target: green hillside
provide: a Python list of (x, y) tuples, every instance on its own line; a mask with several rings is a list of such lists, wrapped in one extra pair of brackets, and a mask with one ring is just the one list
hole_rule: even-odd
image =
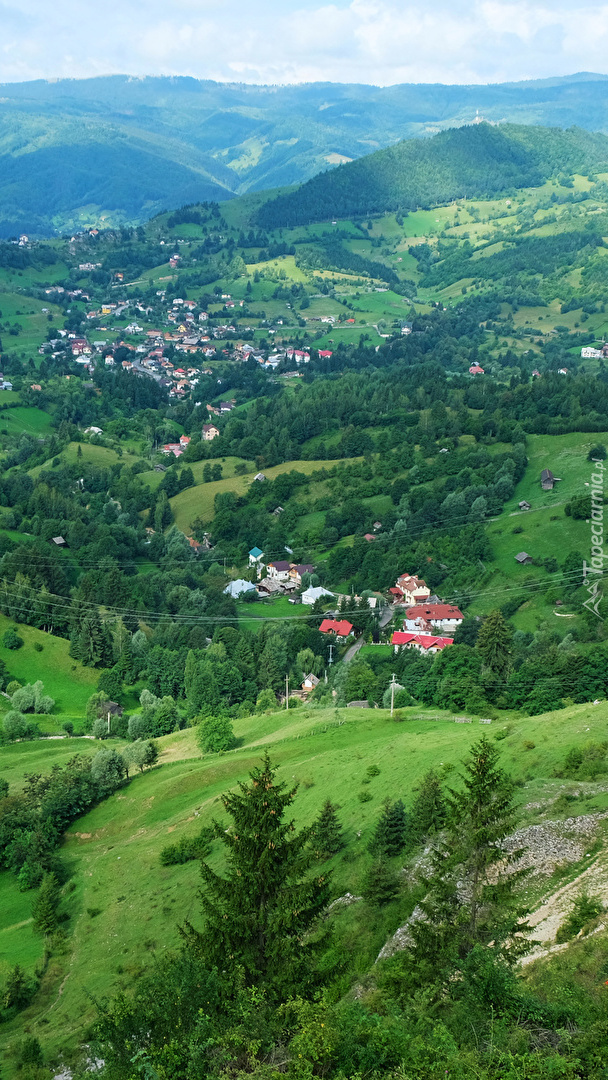
[[(61, 852), (71, 870), (71, 885), (63, 900), (70, 917), (66, 947), (54, 954), (34, 1003), (2, 1030), (2, 1044), (8, 1048), (24, 1025), (43, 1042), (48, 1061), (69, 1062), (95, 1013), (94, 1001), (135, 985), (140, 972), (178, 943), (177, 925), (187, 918), (199, 922), (197, 862), (163, 868), (159, 862), (160, 849), (194, 833), (220, 813), (219, 796), (244, 779), (266, 748), (279, 768), (279, 777), (300, 786), (294, 808), (297, 827), (311, 823), (328, 796), (339, 806), (349, 854), (331, 859), (333, 898), (348, 891), (358, 896), (371, 861), (367, 847), (384, 798), (402, 798), (410, 807), (417, 783), (429, 768), (457, 766), (481, 731), (478, 723), (456, 725), (450, 713), (413, 709), (402, 711), (396, 724), (385, 710), (301, 710), (241, 720), (234, 728), (243, 745), (229, 755), (200, 757), (191, 730), (160, 740), (161, 766), (135, 779), (72, 826)], [(603, 738), (608, 714), (605, 703), (598, 707), (578, 706), (560, 713), (522, 719), (515, 716), (490, 734), (499, 736), (503, 762), (517, 780), (520, 825), (606, 809), (608, 797), (601, 784), (579, 783), (576, 796), (563, 797), (573, 786), (553, 777), (571, 747)], [(0, 973), (17, 960), (31, 965), (41, 956), (42, 942), (33, 932), (28, 911), (32, 893), (20, 893), (5, 871), (0, 878), (3, 899), (0, 932)], [(366, 903), (351, 909), (352, 933), (358, 936), (351, 963), (362, 975), (404, 916), (406, 897), (371, 918)], [(19, 769), (44, 768), (44, 757), (27, 746), (10, 748), (6, 775), (16, 784)], [(81, 750), (78, 741), (48, 746), (47, 769), (69, 750)], [(532, 904), (551, 891), (554, 879), (549, 874), (528, 889)], [(210, 864), (222, 869), (216, 846)], [(348, 931), (343, 916), (338, 922), (340, 934)], [(566, 872), (570, 877), (578, 871), (573, 863)], [(361, 791), (371, 798), (360, 802)]]
[(483, 124), (443, 132), (428, 140), (408, 140), (312, 179), (295, 191), (281, 195), (262, 206), (258, 214), (259, 223), (270, 228), (287, 227), (318, 221), (399, 210), (405, 212), (464, 198), (486, 197), (527, 187), (540, 186), (548, 177), (560, 172), (604, 172), (608, 162), (608, 138), (583, 131), (535, 128), (532, 136), (526, 128), (507, 124), (496, 127)]
[[(576, 125), (595, 132), (608, 129), (608, 94), (605, 76), (584, 73), (553, 80), (488, 86), (404, 85), (386, 87), (324, 83), (279, 88), (171, 77), (135, 79), (124, 76), (4, 84), (0, 132), (0, 236), (49, 235), (92, 227), (115, 227), (143, 222), (164, 208), (301, 183), (331, 167), (406, 139), (470, 123), (480, 111), (490, 121), (568, 127)], [(327, 203), (325, 217), (337, 212)], [(435, 182), (433, 191), (446, 190)], [(473, 183), (471, 191), (485, 191)]]

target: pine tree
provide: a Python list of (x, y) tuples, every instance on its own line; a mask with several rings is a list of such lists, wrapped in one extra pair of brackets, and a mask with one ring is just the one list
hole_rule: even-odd
[(527, 870), (514, 870), (514, 863), (521, 857), (522, 851), (505, 851), (502, 842), (514, 827), (513, 784), (498, 765), (499, 751), (484, 735), (471, 749), (470, 758), (465, 762), (462, 790), (449, 790), (447, 801), (448, 817), (445, 838), (437, 844), (432, 856), (430, 873), (423, 879), (428, 894), (420, 903), (424, 918), (412, 924), (413, 952), (417, 964), (434, 980), (442, 973), (447, 977), (475, 948), (490, 949), (493, 958), (511, 964), (527, 949), (525, 910), (514, 894)]
[(35, 931), (46, 936), (53, 934), (58, 928), (60, 919), (58, 911), (60, 900), (60, 888), (56, 877), (53, 873), (45, 874), (37, 895), (32, 903), (33, 927)]
[(484, 619), (477, 638), (477, 647), (485, 665), (497, 679), (506, 679), (511, 666), (511, 632), (500, 610), (495, 610)]
[(441, 830), (445, 826), (446, 816), (446, 806), (440, 779), (436, 772), (432, 768), (424, 776), (418, 788), (417, 795), (412, 806), (410, 814), (410, 838), (413, 843), (417, 843)]
[(215, 836), (226, 847), (227, 877), (218, 876), (205, 862), (200, 865), (203, 879), (202, 897), (205, 926), (198, 932), (188, 922), (181, 933), (207, 964), (216, 966), (234, 979), (241, 970), (247, 984), (263, 986), (271, 998), (294, 992), (304, 995), (314, 982), (314, 959), (323, 942), (323, 936), (311, 934), (318, 917), (327, 905), (329, 895), (328, 874), (311, 876), (308, 872), (314, 856), (309, 848), (311, 828), (296, 833), (293, 821), (284, 819), (298, 789), (285, 790), (285, 784), (275, 782), (275, 772), (266, 754), (261, 766), (252, 770), (249, 784), (239, 784), (240, 791), (223, 796), (224, 807), (233, 821), (228, 830), (218, 822), (213, 823)]
[(399, 891), (399, 883), (396, 873), (387, 862), (385, 858), (381, 857), (373, 862), (365, 877), (362, 890), (363, 897), (366, 901), (374, 906), (381, 906), (395, 899)]
[(404, 849), (406, 841), (408, 821), (403, 802), (399, 800), (394, 803), (386, 799), (381, 815), (376, 825), (373, 836), (368, 846), (370, 853), (380, 858), (386, 857), (390, 858), (399, 855)]
[(337, 815), (337, 809), (328, 798), (312, 827), (313, 846), (319, 857), (327, 858), (335, 854), (344, 847), (344, 840), (341, 825)]

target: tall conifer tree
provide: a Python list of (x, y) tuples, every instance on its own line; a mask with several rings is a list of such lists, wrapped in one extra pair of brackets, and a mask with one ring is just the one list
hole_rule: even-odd
[(297, 788), (286, 790), (286, 785), (275, 781), (275, 772), (266, 754), (261, 766), (252, 770), (249, 784), (239, 784), (239, 791), (223, 796), (224, 807), (233, 821), (228, 831), (222, 824), (214, 823), (215, 836), (226, 847), (227, 877), (220, 877), (203, 861), (201, 868), (203, 879), (202, 896), (205, 925), (200, 932), (187, 923), (182, 933), (208, 965), (214, 965), (235, 979), (241, 970), (247, 984), (262, 986), (271, 998), (292, 993), (305, 994), (314, 984), (314, 959), (323, 943), (323, 935), (313, 933), (316, 920), (329, 902), (328, 874), (311, 875), (309, 871), (314, 855), (309, 846), (312, 829), (296, 831), (294, 823), (284, 817), (294, 799)]

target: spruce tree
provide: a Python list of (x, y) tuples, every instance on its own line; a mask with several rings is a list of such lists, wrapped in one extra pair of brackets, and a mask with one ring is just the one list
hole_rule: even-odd
[(312, 836), (313, 846), (319, 858), (328, 858), (344, 848), (344, 840), (341, 825), (337, 815), (337, 809), (328, 798), (312, 827)]
[(514, 869), (514, 863), (521, 857), (522, 851), (506, 851), (502, 843), (515, 825), (512, 783), (498, 764), (499, 750), (485, 735), (472, 747), (469, 759), (465, 762), (462, 789), (449, 791), (447, 801), (447, 824), (444, 838), (436, 846), (432, 855), (430, 872), (423, 880), (427, 895), (419, 904), (424, 917), (411, 926), (413, 942), (412, 956), (419, 968), (426, 971), (426, 977), (434, 981), (459, 967), (474, 949), (491, 950), (491, 957), (511, 965), (528, 948), (525, 938), (527, 925), (524, 919), (526, 909), (517, 898), (516, 891), (527, 871)]
[(476, 646), (480, 653), (485, 667), (489, 669), (496, 678), (504, 680), (508, 675), (511, 665), (511, 631), (502, 614), (499, 610), (495, 610), (484, 619), (479, 632)]
[(297, 788), (286, 790), (286, 785), (275, 781), (276, 772), (266, 754), (260, 767), (252, 769), (249, 784), (239, 783), (239, 791), (223, 796), (223, 804), (232, 820), (230, 829), (214, 821), (214, 835), (226, 848), (227, 877), (218, 876), (204, 861), (201, 865), (203, 885), (201, 894), (205, 924), (200, 932), (187, 923), (181, 932), (208, 966), (217, 966), (230, 979), (238, 979), (240, 971), (247, 984), (262, 986), (271, 999), (297, 991), (302, 996), (314, 983), (314, 959), (323, 943), (323, 935), (312, 933), (316, 921), (329, 901), (328, 874), (309, 874), (314, 855), (309, 846), (312, 829), (296, 831), (293, 820), (286, 820), (285, 815), (294, 800)]
[(58, 929), (60, 921), (59, 917), (60, 889), (56, 876), (52, 873), (44, 875), (39, 891), (32, 904), (33, 926), (35, 931), (46, 936), (50, 936)]
[(410, 838), (413, 843), (417, 843), (438, 832), (444, 827), (446, 819), (446, 805), (440, 780), (437, 773), (432, 768), (424, 776), (418, 788), (416, 797), (412, 805), (410, 816)]
[(382, 906), (396, 898), (399, 890), (399, 882), (396, 874), (384, 857), (380, 857), (372, 863), (364, 879), (362, 893), (365, 900), (374, 906)]
[(385, 800), (381, 814), (377, 822), (374, 833), (368, 847), (369, 852), (379, 858), (397, 856), (404, 850), (407, 833), (407, 817), (402, 800), (393, 803), (389, 800)]

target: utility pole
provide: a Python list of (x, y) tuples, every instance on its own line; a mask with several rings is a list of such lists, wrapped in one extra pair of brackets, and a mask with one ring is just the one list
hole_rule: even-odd
[(289, 708), (289, 676), (290, 675), (286, 674), (286, 710), (290, 709)]
[(394, 699), (395, 681), (396, 677), (395, 673), (392, 674), (391, 689), (391, 705), (390, 714), (391, 718), (393, 717), (394, 703)]

